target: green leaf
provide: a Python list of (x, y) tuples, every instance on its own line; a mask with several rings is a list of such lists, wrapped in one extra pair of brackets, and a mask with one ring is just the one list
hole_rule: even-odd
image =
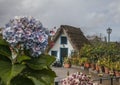
[(28, 78), (22, 75), (19, 75), (15, 77), (11, 80), (11, 85), (34, 85), (34, 84), (31, 79)]
[(41, 74), (41, 79), (47, 83), (46, 85), (53, 85), (54, 81), (54, 79), (56, 76), (55, 72), (49, 69), (50, 70), (43, 69), (41, 72), (42, 76)]
[(2, 80), (6, 85), (10, 85), (10, 83), (11, 79), (18, 75), (25, 67), (24, 65), (17, 64), (13, 64), (9, 62), (1, 61), (0, 62), (0, 77)]
[(36, 58), (31, 58), (31, 60), (27, 62), (27, 64), (31, 69), (38, 70), (47, 69), (55, 60), (55, 58), (51, 56), (47, 55), (41, 55), (40, 57)]
[(44, 85), (44, 83), (42, 79), (41, 81), (35, 78), (36, 77), (28, 76), (28, 78), (32, 80), (34, 84), (35, 85)]
[(0, 45), (7, 45), (8, 47), (8, 44), (5, 40), (1, 39), (0, 40)]
[(54, 81), (54, 79), (56, 76), (55, 72), (50, 69), (34, 70), (32, 69), (27, 69), (25, 73), (26, 76), (28, 76), (28, 78), (32, 80), (34, 84), (35, 85), (53, 85)]
[(12, 53), (11, 55), (11, 51), (9, 47), (9, 46), (4, 45), (0, 45), (0, 54), (3, 55), (7, 57), (11, 57)]
[(7, 62), (11, 62), (10, 58), (2, 55), (0, 53), (0, 60), (7, 61)]
[(40, 58), (41, 62), (42, 60), (46, 60), (46, 64), (49, 66), (55, 61), (55, 57), (48, 55), (41, 55)]
[(24, 56), (19, 56), (17, 59), (18, 62), (20, 63), (26, 60), (30, 60), (31, 58), (29, 56), (23, 55)]
[(10, 58), (12, 54), (10, 49), (9, 46), (9, 45), (5, 40), (1, 39), (0, 40), (0, 54)]
[(11, 85), (53, 85), (54, 81), (54, 79), (56, 76), (55, 72), (50, 69), (37, 70), (29, 69), (31, 68), (27, 68), (22, 71), (22, 75), (19, 75), (15, 77), (11, 80)]

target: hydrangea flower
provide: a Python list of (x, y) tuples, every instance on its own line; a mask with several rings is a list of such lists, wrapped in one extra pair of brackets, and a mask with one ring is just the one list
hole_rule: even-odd
[(14, 17), (16, 18), (10, 20), (6, 25), (2, 32), (3, 36), (3, 40), (4, 38), (12, 47), (16, 47), (18, 45), (22, 45), (25, 49), (29, 49), (31, 53), (32, 56), (38, 56), (42, 53), (43, 53), (48, 43), (48, 34), (49, 34), (47, 29), (42, 26), (41, 22), (36, 19), (32, 17), (18, 16)]
[(93, 84), (90, 80), (85, 74), (77, 72), (78, 73), (74, 73), (61, 80), (61, 84), (64, 85), (93, 85)]

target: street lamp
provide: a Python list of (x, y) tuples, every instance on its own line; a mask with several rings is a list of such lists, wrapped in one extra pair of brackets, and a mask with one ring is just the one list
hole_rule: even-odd
[(112, 31), (113, 30), (109, 27), (107, 30), (108, 36), (108, 42), (110, 42), (110, 35)]
[(100, 84), (102, 84), (102, 80), (103, 74), (101, 70), (100, 69), (100, 73), (98, 75), (100, 78)]
[(113, 81), (114, 73), (113, 71), (110, 71), (110, 74), (109, 74), (111, 78), (111, 85), (113, 85)]

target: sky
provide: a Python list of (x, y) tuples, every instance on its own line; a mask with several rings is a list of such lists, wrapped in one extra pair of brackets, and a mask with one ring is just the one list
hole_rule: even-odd
[(120, 41), (120, 0), (0, 0), (0, 27), (4, 27), (5, 24), (9, 22), (9, 20), (14, 18), (14, 16), (32, 16), (35, 18), (39, 19), (45, 28), (51, 29), (55, 27), (59, 28), (61, 24), (62, 25), (69, 25), (80, 28), (86, 36), (89, 35), (96, 35), (104, 37), (107, 37), (108, 35), (106, 31), (109, 27), (112, 29), (112, 33), (110, 35), (110, 40), (113, 41)]

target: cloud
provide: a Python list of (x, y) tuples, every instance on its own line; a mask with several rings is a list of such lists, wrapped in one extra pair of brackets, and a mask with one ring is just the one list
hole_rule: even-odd
[(76, 27), (80, 27), (86, 35), (98, 34), (101, 33), (104, 35), (106, 35), (106, 29), (109, 27), (111, 27), (116, 34), (112, 35), (113, 36), (117, 36), (116, 39), (114, 37), (113, 40), (119, 40), (120, 38), (119, 39), (120, 34), (116, 32), (119, 30), (120, 16), (120, 1), (118, 0), (33, 0), (0, 0), (0, 25), (2, 26), (10, 20), (8, 19), (10, 19), (17, 15), (20, 16), (32, 16), (39, 19), (43, 24), (45, 27), (49, 28), (53, 28), (54, 26), (58, 27), (62, 24), (64, 24), (71, 25)]
[(120, 22), (120, 1), (118, 0), (113, 2), (109, 5), (110, 10), (111, 8), (110, 13), (112, 17), (112, 21), (113, 19), (114, 23), (119, 24)]

